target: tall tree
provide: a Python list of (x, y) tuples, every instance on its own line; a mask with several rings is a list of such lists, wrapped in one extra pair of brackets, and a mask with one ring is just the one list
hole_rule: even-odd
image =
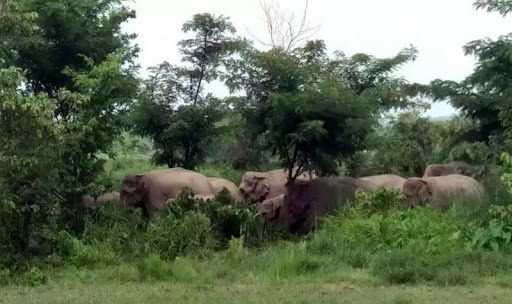
[(51, 208), (47, 208), (49, 204), (58, 200), (56, 189), (60, 186), (58, 168), (62, 161), (55, 152), (61, 139), (62, 130), (52, 117), (57, 103), (44, 94), (27, 94), (19, 89), (26, 79), (21, 68), (1, 66), (0, 71), (0, 152), (0, 210), (0, 268), (8, 267), (16, 264), (19, 268), (25, 266), (19, 261), (8, 260), (17, 256), (29, 257), (31, 253), (47, 253), (42, 243), (42, 238), (47, 237), (47, 229), (51, 224)]
[(156, 147), (155, 161), (173, 167), (177, 165), (186, 168), (193, 168), (203, 161), (206, 155), (205, 148), (217, 133), (215, 122), (221, 118), (218, 109), (219, 102), (209, 94), (204, 94), (204, 85), (218, 79), (223, 80), (227, 75), (223, 68), (224, 62), (242, 46), (243, 42), (234, 36), (236, 30), (226, 17), (204, 13), (194, 15), (190, 21), (185, 22), (182, 28), (183, 32), (195, 34), (192, 38), (182, 40), (178, 44), (182, 62), (182, 66), (172, 65), (166, 62), (150, 69), (150, 76), (145, 82), (139, 105), (135, 112), (136, 131), (140, 134), (152, 137)]
[[(339, 160), (350, 156), (364, 147), (364, 139), (371, 130), (383, 106), (389, 107), (403, 105), (406, 92), (398, 85), (399, 81), (388, 75), (395, 67), (413, 59), (414, 51), (405, 59), (401, 55), (399, 60), (382, 60), (366, 55), (367, 74), (376, 78), (368, 80), (366, 87), (362, 89), (347, 81), (350, 77), (346, 70), (347, 66), (360, 61), (337, 57), (331, 58), (327, 55), (324, 41), (309, 41), (305, 46), (288, 52), (279, 47), (265, 52), (253, 50), (246, 53), (248, 59), (244, 60), (244, 67), (233, 74), (233, 82), (246, 89), (248, 101), (245, 110), (245, 116), (255, 136), (261, 138), (274, 155), (278, 156), (282, 162), (283, 167), (290, 169), (296, 166), (300, 169), (316, 168), (318, 172), (325, 174), (334, 173), (339, 165)], [(396, 88), (392, 93), (383, 94), (392, 82), (397, 83)], [(297, 176), (292, 175), (290, 170), (289, 182), (293, 182)]]
[(113, 142), (122, 130), (122, 117), (138, 88), (138, 81), (135, 75), (137, 66), (133, 62), (139, 49), (130, 41), (136, 36), (121, 31), (122, 24), (135, 16), (135, 12), (122, 4), (123, 0), (86, 0), (78, 2), (70, 0), (21, 0), (5, 2), (7, 9), (1, 14), (0, 40), (1, 38), (0, 53), (10, 65), (22, 68), (26, 73), (23, 90), (27, 94), (45, 93), (50, 98), (56, 101), (53, 118), (58, 121), (63, 131), (62, 140), (54, 149), (54, 153), (66, 161), (65, 166), (58, 168), (62, 184), (59, 190), (64, 200), (71, 202), (77, 202), (83, 193), (90, 191), (93, 183), (103, 167), (102, 162), (95, 156), (99, 152), (108, 152)]

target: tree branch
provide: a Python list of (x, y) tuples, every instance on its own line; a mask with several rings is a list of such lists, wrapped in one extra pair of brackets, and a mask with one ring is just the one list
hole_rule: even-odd
[(307, 20), (307, 14), (309, 6), (309, 0), (305, 0), (305, 6), (300, 20), (298, 24), (295, 24), (295, 14), (292, 12), (288, 17), (281, 9), (277, 0), (260, 0), (260, 6), (263, 11), (266, 24), (266, 30), (270, 42), (265, 42), (254, 35), (246, 28), (250, 35), (258, 42), (265, 46), (276, 47), (281, 47), (287, 52), (298, 46), (298, 44), (310, 38), (320, 30), (320, 26), (309, 27)]

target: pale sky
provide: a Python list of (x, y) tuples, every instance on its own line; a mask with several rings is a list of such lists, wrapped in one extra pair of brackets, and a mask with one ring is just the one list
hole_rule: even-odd
[[(512, 31), (512, 18), (502, 17), (496, 13), (487, 13), (482, 10), (477, 11), (472, 7), (473, 0), (339, 0), (310, 0), (308, 18), (311, 25), (320, 25), (322, 29), (311, 39), (324, 39), (329, 51), (340, 50), (349, 56), (359, 51), (380, 57), (394, 56), (399, 50), (412, 44), (417, 47), (419, 51), (417, 60), (404, 67), (398, 74), (404, 76), (411, 82), (427, 83), (436, 78), (459, 81), (472, 72), (475, 60), (470, 56), (464, 56), (462, 46), (469, 41), (486, 37), (494, 38)], [(142, 49), (139, 59), (142, 69), (158, 64), (165, 60), (174, 63), (180, 63), (176, 43), (185, 37), (181, 30), (182, 24), (191, 18), (193, 14), (206, 12), (229, 17), (238, 30), (238, 34), (251, 39), (245, 28), (261, 39), (267, 40), (263, 15), (258, 0), (135, 0), (129, 5), (137, 11), (137, 18), (124, 27), (127, 31), (138, 33), (137, 42)], [(455, 114), (454, 108), (445, 103), (434, 103), (426, 115), (433, 117)], [(280, 6), (286, 10), (293, 11), (299, 18), (304, 6), (305, 0), (279, 0)], [(208, 88), (218, 96), (227, 95), (227, 90), (217, 85), (212, 85)]]

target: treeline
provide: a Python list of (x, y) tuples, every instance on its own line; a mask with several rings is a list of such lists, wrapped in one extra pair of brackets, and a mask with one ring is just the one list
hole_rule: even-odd
[[(512, 64), (509, 54), (512, 38), (508, 35), (495, 40), (484, 39), (468, 43), (463, 51), (478, 58), (474, 72), (461, 82), (434, 80), (428, 84), (411, 83), (393, 74), (396, 70), (414, 61), (418, 53), (415, 47), (407, 47), (391, 58), (378, 58), (369, 54), (360, 53), (349, 56), (340, 51), (329, 54), (324, 40), (308, 40), (301, 44), (275, 45), (269, 49), (258, 49), (249, 39), (239, 36), (229, 18), (205, 13), (195, 15), (181, 27), (187, 38), (179, 42), (180, 63), (175, 65), (165, 62), (149, 69), (149, 77), (142, 79), (137, 76), (139, 47), (133, 42), (136, 35), (123, 32), (120, 25), (136, 17), (136, 13), (119, 0), (82, 0), (79, 5), (73, 0), (9, 0), (1, 2), (0, 21), (0, 80), (0, 265), (24, 268), (32, 257), (47, 256), (54, 252), (62, 231), (78, 233), (84, 230), (84, 220), (77, 209), (84, 194), (101, 194), (114, 184), (104, 170), (105, 160), (99, 154), (116, 155), (115, 145), (126, 132), (150, 138), (154, 146), (153, 163), (192, 169), (207, 163), (218, 163), (241, 170), (261, 169), (276, 167), (314, 169), (319, 176), (344, 174), (354, 176), (383, 173), (396, 173), (406, 176), (420, 176), (428, 162), (465, 161), (481, 168), (475, 175), (496, 172), (502, 153), (510, 149), (512, 103), (510, 99)], [(428, 98), (448, 101), (462, 112), (458, 118), (444, 122), (433, 122), (420, 116)], [(476, 1), (476, 7), (507, 14), (510, 9), (503, 1)], [(205, 90), (205, 85), (214, 81), (223, 83), (233, 95), (225, 99)], [(406, 112), (390, 119), (385, 117), (389, 111), (398, 109)]]

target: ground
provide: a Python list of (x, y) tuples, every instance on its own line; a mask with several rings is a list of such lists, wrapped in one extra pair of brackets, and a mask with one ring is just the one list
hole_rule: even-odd
[(185, 284), (168, 282), (142, 283), (129, 283), (101, 282), (101, 284), (70, 283), (66, 284), (51, 283), (45, 286), (31, 287), (0, 288), (0, 303), (32, 304), (87, 303), (121, 303), (125, 304), (158, 303), (310, 303), (445, 303), (455, 304), (490, 303), (496, 304), (503, 303), (510, 303), (512, 296), (512, 289), (489, 285), (473, 287), (448, 287), (444, 288), (424, 286), (360, 286), (345, 282), (322, 284), (290, 284), (284, 283), (275, 285), (265, 284), (258, 285), (220, 284), (207, 285)]

